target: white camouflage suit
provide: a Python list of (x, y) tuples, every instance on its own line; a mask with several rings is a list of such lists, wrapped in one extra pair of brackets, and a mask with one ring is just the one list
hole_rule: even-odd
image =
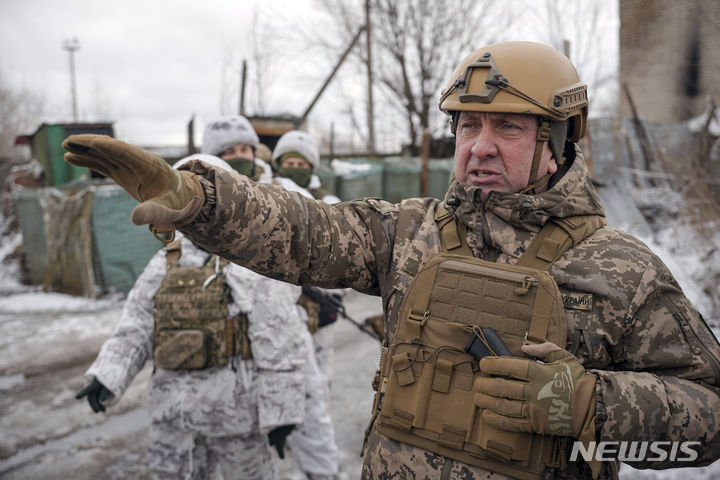
[[(306, 403), (306, 363), (315, 364), (310, 346), (312, 341), (305, 325), (304, 311), (295, 304), (302, 290), (295, 286), (266, 278), (229, 262), (224, 269), (225, 280), (232, 292), (228, 307), (230, 316), (246, 312), (249, 318), (249, 333), (253, 358), (245, 361), (236, 355), (226, 366), (199, 370), (170, 370), (156, 368), (149, 383), (149, 403), (152, 417), (148, 445), (148, 465), (153, 478), (209, 478), (218, 464), (224, 479), (275, 479), (275, 468), (267, 433), (277, 426), (302, 423), (304, 419)], [(110, 339), (105, 342), (98, 356), (86, 373), (88, 384), (94, 376), (115, 395), (107, 403), (111, 405), (119, 400), (135, 376), (152, 356), (154, 328), (154, 298), (166, 273), (165, 249), (152, 258), (129, 293), (121, 321)], [(182, 237), (180, 266), (203, 266), (210, 256), (187, 239)]]
[[(296, 428), (288, 438), (288, 444), (294, 458), (302, 470), (315, 479), (333, 478), (339, 473), (339, 454), (334, 435), (334, 429), (328, 406), (330, 395), (331, 358), (333, 351), (334, 337), (331, 324), (317, 330), (311, 337), (310, 347), (314, 350), (314, 357), (319, 368), (320, 375), (314, 375), (309, 361), (305, 369), (310, 371), (306, 373), (308, 393), (306, 415), (307, 421)], [(277, 176), (273, 181), (287, 190), (298, 192), (309, 198), (314, 198), (312, 194), (289, 178)], [(325, 195), (321, 200), (329, 204), (337, 203), (341, 200), (333, 195)], [(312, 175), (309, 188), (319, 188), (321, 184), (317, 175)], [(331, 292), (343, 294), (345, 290), (339, 289)]]

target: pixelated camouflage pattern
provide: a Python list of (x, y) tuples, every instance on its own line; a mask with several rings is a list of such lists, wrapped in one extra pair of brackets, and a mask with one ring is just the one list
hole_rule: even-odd
[[(238, 317), (230, 317), (227, 308), (229, 293), (221, 271), (228, 262), (214, 255), (209, 257), (207, 263), (202, 266), (182, 266), (172, 263), (166, 267), (166, 274), (155, 296), (155, 308), (154, 361), (158, 367), (181, 369), (214, 367), (226, 365), (230, 356), (240, 353), (240, 323)], [(177, 338), (198, 336), (199, 345), (184, 346), (189, 342), (176, 341)]]
[(306, 379), (306, 404), (305, 421), (294, 429), (287, 439), (287, 446), (290, 454), (304, 473), (310, 478), (336, 478), (340, 469), (340, 458), (339, 449), (335, 440), (335, 433), (329, 408), (330, 394), (330, 386), (328, 376), (317, 359), (323, 358), (316, 350), (319, 339), (321, 344), (328, 338), (325, 334), (332, 331), (327, 328), (322, 328), (314, 335), (307, 337), (308, 346), (312, 351), (303, 369)]
[[(596, 387), (598, 440), (700, 441), (699, 458), (692, 465), (709, 464), (720, 456), (720, 421), (715, 412), (720, 411), (720, 346), (661, 260), (640, 241), (615, 228), (605, 226), (562, 256), (549, 270), (564, 293), (592, 294), (591, 310), (567, 309), (569, 341), (566, 347), (599, 380)], [(419, 266), (441, 250), (438, 228), (434, 220), (435, 199), (410, 199), (394, 205), (374, 198), (328, 206), (272, 185), (254, 185), (240, 176), (231, 175), (196, 162), (185, 166), (200, 176), (207, 202), (193, 223), (181, 229), (207, 249), (262, 274), (290, 282), (331, 288), (350, 287), (363, 293), (382, 296), (386, 319), (387, 344), (391, 343), (404, 295)], [(568, 171), (549, 191), (536, 195), (491, 192), (484, 203), (480, 201), (480, 188), (453, 183), (445, 198), (446, 206), (468, 230), (467, 241), (478, 258), (514, 264), (549, 218), (604, 213), (580, 152)], [(400, 472), (389, 466), (397, 453), (371, 428), (365, 463), (364, 478), (392, 477)], [(413, 458), (413, 478), (433, 477), (435, 455), (404, 445)], [(552, 478), (575, 478), (586, 466), (580, 461), (561, 471), (547, 473)], [(666, 461), (633, 465), (644, 469), (691, 466), (687, 463)], [(606, 462), (601, 478), (617, 478), (617, 464)], [(488, 473), (463, 465), (470, 473), (461, 478), (484, 478)]]
[(152, 422), (149, 430), (147, 460), (151, 478), (172, 480), (181, 479), (203, 480), (218, 477), (213, 473), (219, 470), (223, 480), (275, 480), (276, 470), (273, 460), (273, 454), (266, 436), (258, 431), (251, 431), (244, 434), (217, 436), (213, 437), (194, 434), (162, 422)]
[[(311, 352), (308, 347), (310, 336), (295, 303), (301, 292), (299, 287), (274, 281), (233, 264), (227, 264), (223, 270), (225, 280), (231, 291), (228, 312), (232, 317), (247, 311), (250, 322), (249, 333), (252, 342), (253, 360), (244, 360), (235, 355), (226, 366), (196, 370), (169, 370), (156, 367), (149, 384), (149, 404), (153, 425), (176, 429), (185, 433), (197, 442), (217, 437), (229, 437), (262, 439), (262, 446), (251, 444), (236, 447), (246, 452), (262, 451), (267, 443), (267, 432), (280, 425), (297, 424), (304, 420), (306, 395), (303, 368)], [(117, 402), (135, 376), (152, 356), (154, 329), (154, 297), (166, 273), (165, 250), (160, 250), (150, 261), (128, 295), (122, 318), (112, 337), (105, 342), (98, 356), (86, 373), (88, 381), (94, 376), (113, 393), (109, 405)], [(181, 266), (200, 266), (206, 263), (210, 254), (194, 246), (187, 238), (182, 238)], [(263, 476), (235, 477), (228, 478), (263, 478), (270, 465), (266, 464), (260, 469)], [(150, 452), (163, 446), (154, 445), (151, 438)], [(242, 452), (234, 452), (229, 462), (236, 456), (243, 456)], [(271, 457), (258, 454), (258, 459)]]

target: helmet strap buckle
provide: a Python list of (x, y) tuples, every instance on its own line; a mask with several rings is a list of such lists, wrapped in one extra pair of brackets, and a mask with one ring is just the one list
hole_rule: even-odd
[(532, 163), (528, 181), (528, 186), (521, 192), (524, 193), (528, 191), (533, 194), (543, 179), (537, 179), (537, 178), (543, 146), (549, 141), (551, 132), (550, 123), (548, 120), (538, 116), (538, 127), (536, 137), (536, 143), (533, 155)]

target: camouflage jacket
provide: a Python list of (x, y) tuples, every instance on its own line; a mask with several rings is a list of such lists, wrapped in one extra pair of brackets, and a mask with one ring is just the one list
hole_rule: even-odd
[[(597, 441), (701, 441), (696, 462), (639, 462), (632, 465), (642, 469), (709, 464), (720, 456), (720, 395), (720, 346), (662, 261), (640, 241), (609, 225), (600, 229), (563, 255), (550, 269), (562, 292), (592, 295), (591, 310), (567, 309), (569, 350), (597, 377)], [(410, 199), (394, 205), (375, 198), (327, 205), (271, 185), (255, 185), (238, 175), (221, 172), (196, 162), (188, 167), (200, 176), (206, 192), (206, 203), (198, 217), (182, 231), (208, 249), (260, 273), (297, 284), (311, 284), (329, 288), (346, 287), (382, 297), (390, 343), (406, 290), (421, 264), (441, 251), (439, 232), (433, 216), (438, 199)], [(453, 183), (445, 198), (446, 206), (468, 229), (467, 240), (475, 256), (492, 261), (514, 264), (549, 218), (604, 213), (580, 153), (563, 177), (549, 191), (536, 195), (493, 192), (481, 203), (479, 188)], [(371, 432), (366, 451), (364, 477), (374, 478), (393, 471), (393, 461), (403, 469), (410, 469), (420, 478), (435, 477), (439, 456), (380, 437), (376, 432)], [(577, 461), (564, 472), (549, 472), (547, 477), (570, 478), (587, 475), (586, 464)], [(482, 470), (458, 464), (449, 478), (486, 478)], [(617, 464), (605, 462), (602, 477), (617, 477)]]
[[(179, 428), (214, 436), (237, 434), (259, 429), (266, 431), (280, 425), (301, 423), (304, 417), (305, 381), (302, 371), (309, 352), (307, 345), (305, 319), (295, 303), (300, 294), (300, 288), (266, 278), (236, 265), (228, 264), (224, 269), (224, 277), (231, 290), (231, 300), (228, 306), (230, 316), (247, 311), (253, 359), (243, 360), (237, 355), (226, 366), (197, 370), (170, 370), (156, 368), (151, 378), (148, 393), (153, 421), (170, 423)], [(110, 404), (119, 400), (134, 377), (152, 357), (154, 326), (154, 297), (165, 275), (166, 269), (165, 250), (160, 250), (150, 261), (129, 293), (121, 320), (112, 337), (105, 342), (98, 356), (87, 372), (86, 377), (94, 376), (113, 393)], [(187, 238), (183, 238), (180, 266), (202, 266), (208, 261), (209, 253), (196, 247)]]

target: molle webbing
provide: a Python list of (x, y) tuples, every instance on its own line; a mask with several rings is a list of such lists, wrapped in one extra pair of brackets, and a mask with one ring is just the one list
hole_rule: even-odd
[[(536, 268), (540, 270), (546, 270), (568, 250), (606, 224), (605, 216), (598, 215), (580, 215), (562, 218), (552, 218), (543, 228), (516, 264)], [(455, 221), (454, 215), (441, 204), (437, 205), (435, 219), (440, 231), (443, 252), (461, 255), (472, 256), (471, 250), (467, 244), (466, 235), (466, 227), (461, 223)]]
[(154, 359), (157, 367), (169, 369), (200, 369), (226, 365), (230, 356), (240, 355), (244, 358), (250, 358), (251, 354), (247, 330), (247, 317), (244, 313), (238, 317), (228, 317), (229, 289), (224, 280), (223, 269), (228, 262), (212, 254), (206, 264), (200, 267), (183, 267), (178, 264), (181, 253), (179, 240), (171, 243), (166, 247), (167, 273), (155, 296), (155, 316)]
[(479, 467), (521, 479), (539, 479), (547, 469), (561, 465), (561, 449), (554, 437), (504, 431), (485, 424), (482, 417), (483, 411), (475, 405), (475, 379), (481, 375), (477, 361), (463, 350), (475, 327), (490, 327), (497, 331), (514, 356), (524, 356), (521, 348), (524, 343), (550, 341), (564, 347), (567, 339), (567, 326), (558, 285), (546, 270), (566, 251), (604, 223), (603, 217), (577, 217), (548, 224), (538, 235), (519, 262), (515, 265), (493, 263), (472, 257), (466, 241), (466, 230), (444, 207), (438, 206), (436, 217), (444, 253), (431, 257), (421, 268), (406, 293), (393, 343), (383, 354), (382, 375), (375, 404), (378, 410), (377, 429), (383, 435)]

